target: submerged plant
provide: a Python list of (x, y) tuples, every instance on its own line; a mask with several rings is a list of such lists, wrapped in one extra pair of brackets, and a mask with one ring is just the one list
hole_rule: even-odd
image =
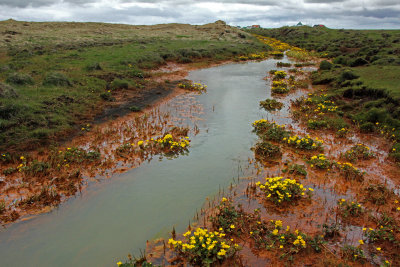
[(357, 144), (350, 149), (345, 152), (343, 156), (346, 159), (352, 162), (354, 162), (360, 159), (368, 159), (375, 156), (374, 155), (368, 146), (361, 144)]
[(258, 156), (264, 158), (273, 158), (280, 157), (282, 154), (279, 147), (266, 141), (262, 141), (257, 143), (254, 148), (254, 151), (257, 157)]
[(362, 205), (355, 201), (347, 201), (344, 199), (340, 199), (338, 202), (340, 214), (345, 218), (346, 218), (350, 216), (358, 216), (362, 214), (363, 212), (363, 210)]
[(280, 102), (275, 100), (276, 99), (267, 99), (263, 101), (260, 101), (260, 107), (261, 107), (268, 111), (280, 110), (283, 106), (283, 103)]

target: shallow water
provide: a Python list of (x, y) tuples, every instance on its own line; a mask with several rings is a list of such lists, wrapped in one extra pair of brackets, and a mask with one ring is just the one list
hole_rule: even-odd
[[(102, 179), (97, 183), (93, 183), (78, 196), (68, 201), (52, 212), (38, 216), (28, 221), (16, 223), (0, 231), (0, 266), (114, 266), (117, 261), (126, 259), (128, 252), (138, 256), (139, 250), (145, 248), (147, 240), (159, 237), (167, 237), (174, 225), (178, 232), (185, 229), (197, 210), (201, 208), (206, 198), (214, 196), (220, 187), (227, 187), (233, 178), (247, 174), (242, 172), (238, 173), (238, 165), (246, 165), (247, 159), (253, 155), (250, 148), (257, 138), (252, 132), (251, 122), (267, 116), (266, 112), (259, 109), (258, 102), (270, 96), (270, 88), (263, 79), (270, 69), (275, 69), (277, 60), (270, 59), (265, 61), (225, 65), (191, 72), (188, 79), (205, 83), (208, 87), (208, 93), (194, 97), (204, 112), (198, 116), (202, 119), (196, 123), (200, 130), (199, 134), (191, 137), (192, 141), (189, 154), (172, 160), (154, 160), (122, 174), (116, 174), (110, 179)], [(164, 104), (159, 108), (167, 110), (175, 107), (192, 95), (183, 95)], [(286, 107), (278, 118), (279, 123), (289, 123)]]

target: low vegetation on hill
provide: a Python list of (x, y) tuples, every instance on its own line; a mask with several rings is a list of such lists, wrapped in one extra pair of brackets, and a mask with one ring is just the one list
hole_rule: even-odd
[[(261, 44), (250, 35), (219, 21), (215, 23), (198, 26), (182, 24), (171, 24), (147, 26), (139, 26), (97, 23), (24, 22), (9, 20), (0, 22), (0, 151), (11, 151), (29, 149), (55, 142), (62, 136), (68, 136), (79, 131), (83, 125), (92, 121), (111, 101), (117, 101), (122, 92), (129, 95), (137, 95), (151, 87), (161, 86), (152, 82), (148, 71), (170, 62), (186, 63), (210, 61), (216, 62), (235, 58), (268, 49), (266, 45)], [(138, 107), (144, 107), (139, 102)]]

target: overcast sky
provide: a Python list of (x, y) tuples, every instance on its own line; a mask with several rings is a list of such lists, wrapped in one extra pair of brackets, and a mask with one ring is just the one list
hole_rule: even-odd
[(263, 27), (277, 27), (297, 24), (300, 20), (304, 25), (323, 24), (331, 28), (386, 29), (400, 29), (400, 0), (273, 0), (251, 0), (247, 1), (231, 0), (206, 1), (200, 0), (193, 1), (185, 0), (30, 0), (0, 0), (0, 20), (11, 19), (29, 21), (89, 21), (134, 24), (155, 24), (175, 22), (179, 23), (202, 24), (213, 22), (220, 19), (225, 21), (229, 24), (243, 26), (255, 24), (259, 24)]

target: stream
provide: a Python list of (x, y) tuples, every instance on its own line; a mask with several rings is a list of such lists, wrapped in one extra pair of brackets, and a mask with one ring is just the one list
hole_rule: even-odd
[[(165, 158), (143, 163), (138, 167), (92, 183), (77, 196), (68, 200), (52, 211), (8, 226), (0, 230), (0, 266), (116, 266), (117, 260), (125, 261), (128, 254), (137, 255), (146, 247), (146, 241), (161, 237), (167, 238), (174, 225), (177, 232), (183, 232), (196, 213), (204, 204), (207, 197), (211, 198), (218, 193), (219, 188), (227, 188), (232, 181), (239, 176), (246, 176), (251, 171), (240, 167), (245, 165), (254, 154), (250, 149), (257, 137), (252, 131), (251, 123), (255, 120), (272, 116), (259, 108), (259, 101), (270, 96), (270, 89), (264, 78), (270, 69), (276, 69), (276, 62), (281, 60), (268, 59), (264, 61), (230, 64), (191, 72), (187, 78), (207, 85), (207, 93), (200, 95), (190, 93), (178, 96), (161, 104), (160, 110), (174, 109), (189, 98), (193, 99), (203, 112), (197, 114), (196, 125), (200, 132), (196, 135), (190, 135), (191, 143), (188, 154), (171, 160)], [(290, 123), (287, 105), (276, 119), (280, 123)], [(285, 57), (284, 62), (289, 62)]]

